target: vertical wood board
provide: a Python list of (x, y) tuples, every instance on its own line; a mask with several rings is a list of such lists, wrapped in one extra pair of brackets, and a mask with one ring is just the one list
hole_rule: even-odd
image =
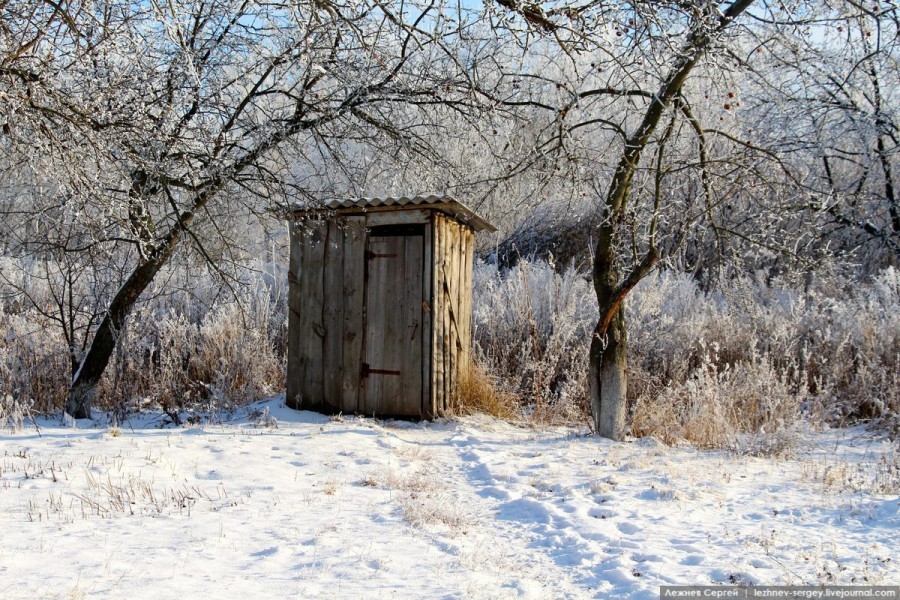
[(365, 409), (360, 404), (360, 369), (363, 358), (362, 354), (364, 331), (363, 313), (364, 309), (364, 278), (366, 239), (364, 216), (346, 218), (344, 235), (342, 274), (343, 313), (342, 362), (342, 403), (341, 410), (345, 413), (351, 414)]
[(472, 316), (474, 255), (474, 232), (470, 227), (464, 226), (463, 233), (465, 244), (464, 265), (462, 278), (461, 303), (462, 316), (461, 325), (463, 350), (462, 355), (462, 369), (469, 369), (471, 361), (472, 337)]
[[(386, 285), (387, 271), (387, 261), (383, 259), (371, 260), (370, 255), (387, 253), (389, 249), (385, 242), (386, 238), (381, 238), (370, 236), (368, 240), (366, 266), (367, 272), (366, 283), (365, 338), (364, 363), (381, 369), (382, 357), (384, 352), (386, 335), (385, 306), (383, 291)], [(382, 414), (383, 376), (364, 375), (363, 387), (365, 400), (364, 414), (373, 415)]]
[(326, 410), (330, 412), (339, 412), (342, 407), (342, 388), (343, 354), (342, 350), (344, 297), (343, 284), (344, 228), (337, 220), (328, 221), (326, 239), (324, 244), (323, 279), (323, 326), (324, 330), (323, 349), (323, 398)]
[(298, 224), (293, 221), (290, 225), (290, 252), (288, 276), (288, 329), (287, 352), (286, 381), (286, 403), (293, 408), (300, 409), (302, 375), (301, 374), (300, 347), (301, 335), (300, 328), (302, 305), (302, 298), (299, 281), (301, 273), (303, 246)]
[(436, 411), (433, 400), (432, 371), (433, 333), (433, 313), (434, 299), (433, 276), (433, 225), (429, 222), (425, 227), (423, 240), (424, 244), (423, 253), (423, 271), (422, 336), (421, 340), (422, 356), (422, 376), (423, 396), (422, 401), (424, 418), (434, 418)]
[(444, 383), (443, 379), (444, 367), (444, 335), (445, 305), (443, 289), (444, 284), (443, 273), (444, 247), (444, 238), (443, 215), (435, 212), (433, 226), (433, 294), (434, 300), (432, 310), (432, 360), (431, 369), (432, 407), (435, 416), (444, 411)]
[(424, 236), (409, 236), (404, 239), (404, 246), (403, 307), (400, 330), (401, 338), (401, 368), (403, 372), (399, 394), (402, 399), (404, 413), (422, 416), (424, 412), (423, 399), (422, 357), (423, 339), (422, 317), (424, 311), (423, 306)]

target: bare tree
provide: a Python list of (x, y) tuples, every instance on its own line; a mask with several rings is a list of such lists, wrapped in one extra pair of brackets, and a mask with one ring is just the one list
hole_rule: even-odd
[(100, 309), (99, 323), (89, 326), (89, 341), (74, 374), (65, 411), (77, 418), (90, 417), (93, 396), (130, 311), (150, 283), (184, 243), (217, 268), (217, 249), (210, 247), (210, 239), (231, 240), (227, 219), (236, 214), (253, 216), (285, 203), (314, 202), (337, 185), (346, 185), (344, 158), (365, 144), (393, 142), (402, 154), (428, 152), (417, 133), (434, 109), (468, 111), (471, 84), (466, 76), (479, 51), (463, 49), (457, 31), (469, 23), (438, 3), (321, 2), (182, 2), (110, 5), (88, 2), (70, 6), (63, 19), (70, 34), (49, 37), (48, 20), (8, 8), (6, 31), (17, 32), (17, 39), (33, 40), (3, 54), (15, 57), (16, 67), (0, 72), (0, 89), (8, 134), (2, 143), (8, 166), (27, 168), (64, 193), (35, 194), (31, 205), (15, 207), (22, 219), (43, 219), (51, 208), (70, 217), (70, 229), (79, 233), (53, 243), (65, 255), (91, 252), (125, 262), (123, 283)]
[(755, 95), (768, 99), (767, 106), (755, 116), (759, 127), (771, 121), (781, 126), (770, 131), (766, 146), (777, 151), (795, 173), (809, 202), (799, 207), (806, 218), (815, 218), (829, 234), (823, 237), (837, 249), (854, 256), (872, 268), (895, 262), (900, 254), (900, 203), (897, 174), (900, 164), (900, 116), (896, 89), (900, 83), (898, 6), (889, 4), (857, 7), (850, 13), (825, 6), (802, 25), (773, 35), (778, 24), (765, 20), (758, 29), (758, 46), (764, 59), (748, 70), (747, 86)]
[[(772, 64), (769, 55), (800, 43), (819, 52), (827, 45), (822, 31), (878, 13), (887, 28), (896, 18), (894, 6), (881, 11), (848, 3), (807, 2), (775, 3), (734, 0), (730, 2), (635, 2), (619, 5), (601, 3), (520, 5), (500, 2), (498, 11), (520, 16), (525, 35), (520, 45), (543, 57), (538, 67), (525, 62), (504, 72), (506, 92), (493, 92), (492, 100), (506, 107), (515, 107), (528, 118), (541, 114), (553, 116), (529, 155), (508, 170), (516, 173), (544, 164), (563, 165), (576, 193), (592, 190), (600, 212), (594, 234), (592, 276), (600, 310), (590, 349), (591, 406), (598, 434), (619, 440), (626, 427), (627, 332), (622, 302), (638, 283), (662, 261), (709, 238), (718, 252), (750, 247), (762, 255), (801, 257), (822, 238), (807, 217), (823, 196), (783, 144), (789, 130), (811, 144), (810, 131), (801, 132), (785, 122), (783, 130), (754, 130), (770, 101), (784, 99), (774, 89), (741, 97), (740, 84)], [(865, 111), (876, 130), (886, 132), (885, 87), (869, 67), (857, 67), (858, 75), (869, 77), (870, 100)], [(796, 57), (791, 60), (794, 76), (780, 72), (782, 91), (794, 92), (807, 82)], [(835, 220), (851, 221), (846, 200), (832, 196), (827, 211)], [(887, 156), (895, 146), (884, 132), (873, 138), (871, 156)], [(764, 80), (771, 86), (779, 78), (768, 72)], [(878, 158), (883, 173), (891, 172), (891, 165)], [(862, 65), (871, 63), (871, 58), (857, 55)], [(855, 220), (865, 230), (873, 222)], [(832, 69), (827, 77), (841, 77)]]

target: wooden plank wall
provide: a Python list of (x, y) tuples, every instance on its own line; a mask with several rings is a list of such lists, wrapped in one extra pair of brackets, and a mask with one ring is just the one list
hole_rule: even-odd
[[(289, 326), (287, 380), (287, 401), (289, 406), (326, 412), (366, 413), (365, 394), (361, 394), (360, 370), (364, 357), (365, 313), (364, 280), (367, 216), (344, 217), (326, 222), (309, 221), (292, 224), (289, 276)], [(402, 348), (404, 364), (421, 360), (423, 417), (430, 418), (448, 411), (455, 403), (461, 368), (467, 366), (471, 353), (472, 275), (474, 255), (474, 232), (470, 227), (436, 211), (429, 218), (423, 211), (417, 211), (405, 217), (414, 222), (425, 222), (423, 278), (408, 285), (424, 287), (424, 300), (421, 327), (422, 352), (418, 358), (415, 350)]]
[(432, 412), (437, 415), (455, 406), (461, 370), (466, 367), (470, 358), (471, 332), (471, 300), (472, 272), (474, 256), (474, 235), (471, 228), (437, 212), (434, 217), (434, 236), (433, 240), (434, 262), (433, 276), (434, 288), (432, 362)]
[(364, 217), (349, 217), (338, 220), (297, 222), (291, 226), (291, 253), (289, 271), (289, 330), (287, 376), (287, 404), (292, 407), (325, 412), (356, 412), (358, 407), (359, 371), (361, 356), (363, 281), (365, 242)]

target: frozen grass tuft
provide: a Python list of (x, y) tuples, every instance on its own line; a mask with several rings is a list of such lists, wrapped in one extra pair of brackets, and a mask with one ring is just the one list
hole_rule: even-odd
[[(826, 424), (841, 426), (867, 420), (895, 436), (900, 430), (900, 272), (888, 268), (879, 277), (846, 293), (826, 281), (802, 290), (745, 277), (723, 283), (718, 291), (703, 291), (689, 275), (667, 272), (657, 273), (640, 283), (626, 304), (629, 330), (629, 413), (634, 436), (653, 436), (670, 444), (684, 439), (705, 448), (722, 448), (746, 454), (785, 455), (795, 450), (797, 427)], [(586, 379), (589, 337), (597, 315), (596, 302), (587, 274), (571, 268), (561, 270), (551, 263), (522, 261), (506, 272), (485, 264), (476, 265), (474, 323), (476, 373), (494, 389), (513, 394), (515, 411), (542, 422), (584, 423), (587, 418)], [(463, 394), (463, 408), (493, 412), (477, 406), (489, 392)]]
[(459, 382), (456, 412), (462, 414), (483, 413), (502, 419), (515, 419), (519, 416), (518, 405), (518, 399), (515, 394), (503, 389), (496, 376), (489, 375), (479, 364), (471, 363), (464, 366)]
[(0, 396), (0, 427), (6, 427), (14, 431), (20, 430), (25, 424), (26, 417), (30, 408), (19, 401), (9, 394)]
[(436, 478), (435, 474), (420, 470), (410, 473), (402, 474), (390, 473), (387, 478), (387, 486), (397, 493), (397, 501), (400, 507), (405, 521), (414, 526), (421, 527), (443, 525), (453, 532), (461, 529), (471, 522), (471, 518), (444, 483)]

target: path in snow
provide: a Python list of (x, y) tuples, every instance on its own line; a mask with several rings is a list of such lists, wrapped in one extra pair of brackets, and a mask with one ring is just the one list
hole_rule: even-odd
[(283, 598), (657, 598), (659, 584), (734, 584), (898, 583), (898, 496), (852, 491), (872, 467), (894, 449), (857, 431), (817, 433), (796, 460), (752, 458), (662, 446), (650, 440), (616, 444), (563, 429), (532, 430), (480, 417), (429, 425), (350, 418), (336, 420), (283, 408), (277, 400), (253, 408), (268, 407), (279, 421), (278, 428), (258, 427), (243, 418), (224, 425), (160, 430), (144, 420), (114, 436), (106, 429), (68, 429), (45, 423), (39, 436), (34, 429), (0, 435), (0, 598), (147, 598), (231, 596)]

